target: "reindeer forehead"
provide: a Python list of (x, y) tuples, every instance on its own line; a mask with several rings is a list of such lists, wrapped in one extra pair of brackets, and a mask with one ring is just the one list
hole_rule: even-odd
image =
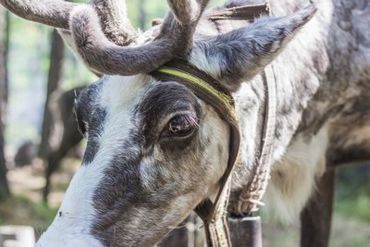
[(119, 111), (125, 108), (127, 108), (138, 103), (141, 97), (144, 93), (150, 86), (153, 82), (149, 76), (143, 75), (138, 75), (136, 76), (130, 76), (126, 77), (120, 76), (112, 76), (106, 77), (102, 79), (102, 85), (100, 95), (100, 100), (99, 102), (101, 106), (112, 111)]
[[(93, 108), (101, 108), (112, 115), (127, 112), (139, 114), (143, 117), (152, 116), (153, 118), (166, 115), (178, 111), (195, 111), (199, 114), (200, 108), (198, 100), (191, 90), (181, 84), (174, 82), (163, 82), (154, 80), (152, 77), (145, 75), (129, 76), (130, 77), (115, 76), (105, 77), (96, 83), (92, 85), (80, 96), (76, 108)], [(87, 112), (88, 115), (93, 112)]]

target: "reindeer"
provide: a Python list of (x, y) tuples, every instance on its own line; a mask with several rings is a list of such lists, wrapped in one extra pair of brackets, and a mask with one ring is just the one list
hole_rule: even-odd
[[(330, 204), (332, 195), (333, 171), (331, 167), (344, 163), (369, 160), (370, 133), (367, 125), (370, 115), (369, 107), (370, 51), (370, 6), (366, 0), (323, 0), (303, 8), (307, 0), (270, 0), (273, 17), (263, 17), (250, 24), (244, 21), (210, 20), (202, 18), (208, 0), (168, 0), (171, 11), (161, 24), (140, 35), (135, 32), (128, 20), (124, 1), (94, 0), (88, 4), (77, 4), (55, 0), (1, 0), (2, 5), (21, 17), (58, 28), (72, 48), (91, 69), (105, 75), (80, 94), (75, 107), (80, 127), (87, 139), (87, 146), (81, 167), (74, 176), (67, 190), (62, 204), (54, 221), (38, 242), (37, 246), (150, 246), (156, 244), (206, 198), (214, 199), (220, 188), (219, 182), (227, 168), (231, 129), (218, 112), (190, 89), (177, 81), (158, 81), (150, 72), (175, 59), (181, 59), (212, 77), (233, 95), (241, 132), (241, 144), (236, 166), (233, 172), (229, 213), (242, 216), (244, 208), (235, 209), (241, 194), (251, 179), (259, 145), (265, 105), (267, 98), (263, 81), (273, 82), (276, 92), (276, 127), (272, 152), (271, 178), (265, 197), (265, 204), (277, 210), (284, 220), (294, 219), (303, 209), (303, 222), (312, 223), (312, 212), (316, 212), (320, 221), (302, 241), (302, 246), (327, 246), (330, 223)], [(255, 2), (231, 0), (219, 9)], [(315, 193), (315, 179), (318, 186)]]
[(53, 99), (50, 106), (54, 125), (53, 132), (59, 132), (59, 136), (57, 133), (52, 134), (59, 137), (55, 139), (51, 148), (46, 156), (47, 164), (45, 171), (45, 178), (46, 182), (43, 191), (43, 199), (47, 204), (51, 183), (51, 176), (60, 166), (62, 160), (68, 153), (77, 148), (83, 137), (79, 131), (78, 126), (73, 111), (74, 102), (76, 98), (85, 87), (86, 86), (80, 86), (64, 92), (58, 92), (57, 95), (53, 95)]

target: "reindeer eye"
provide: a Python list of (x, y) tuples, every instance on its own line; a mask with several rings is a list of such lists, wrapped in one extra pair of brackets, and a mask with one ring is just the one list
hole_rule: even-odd
[(178, 115), (172, 118), (169, 122), (167, 128), (167, 130), (165, 130), (167, 136), (181, 137), (185, 137), (188, 136), (194, 132), (194, 131), (198, 126), (198, 122), (196, 117), (187, 114), (185, 115)]

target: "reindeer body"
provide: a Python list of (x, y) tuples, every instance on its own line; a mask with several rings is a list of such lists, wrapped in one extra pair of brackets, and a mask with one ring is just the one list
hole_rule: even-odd
[[(361, 161), (370, 159), (366, 151), (370, 134), (367, 130), (369, 108), (370, 62), (370, 32), (366, 25), (370, 20), (370, 5), (363, 1), (328, 0), (318, 2), (318, 11), (314, 19), (303, 28), (284, 50), (265, 70), (269, 80), (274, 80), (277, 88), (277, 126), (275, 138), (274, 161), (270, 184), (266, 196), (266, 205), (273, 207), (282, 221), (291, 221), (297, 217), (313, 191), (316, 179), (320, 178), (328, 167), (333, 167), (341, 164)], [(257, 150), (261, 133), (262, 114), (266, 96), (264, 91), (262, 75), (259, 74), (239, 89), (234, 95), (237, 105), (243, 135), (239, 163), (234, 180), (232, 204), (237, 202), (240, 193), (250, 180), (250, 168), (255, 161), (255, 154)], [(273, 15), (282, 16), (293, 12), (306, 2), (293, 0), (277, 1), (269, 1)], [(191, 63), (204, 70), (217, 74), (217, 72), (203, 65), (201, 60), (194, 51)], [(242, 0), (240, 1), (229, 1), (229, 6), (258, 3), (262, 1)], [(218, 31), (209, 27), (199, 26), (200, 32), (204, 30), (213, 33)], [(233, 27), (246, 24), (242, 22), (228, 24)]]
[[(297, 36), (271, 65), (266, 67), (266, 71), (272, 76), (268, 79), (276, 81), (278, 102), (276, 139), (274, 155), (275, 160), (266, 197), (267, 206), (276, 209), (281, 219), (287, 221), (292, 220), (298, 216), (314, 189), (315, 180), (320, 178), (327, 167), (369, 159), (367, 150), (370, 134), (367, 130), (369, 109), (370, 61), (370, 33), (365, 23), (370, 23), (370, 5), (362, 1), (338, 1), (319, 1), (318, 6), (318, 12), (313, 20), (305, 26)], [(263, 90), (260, 86), (261, 77), (257, 77), (248, 84), (244, 84), (236, 97), (240, 103), (240, 115), (245, 121), (241, 121), (244, 126), (245, 134), (243, 140), (248, 142), (247, 147), (253, 146), (252, 142), (258, 137), (259, 128), (251, 125), (251, 114), (258, 118), (258, 105), (263, 105)], [(300, 5), (300, 1), (271, 1), (272, 9), (275, 14), (280, 15), (295, 9)], [(240, 171), (235, 174), (239, 181), (234, 187), (238, 188), (246, 179), (241, 174), (248, 174), (248, 165), (243, 165)], [(248, 150), (245, 155), (241, 155), (242, 163), (246, 164), (253, 157), (254, 151)], [(246, 99), (254, 99), (254, 102), (242, 102)], [(251, 129), (255, 129), (257, 133), (251, 136)], [(257, 109), (251, 113), (251, 104)], [(243, 91), (248, 96), (242, 95)], [(235, 198), (238, 194), (236, 189)], [(252, 91), (254, 95), (250, 97)]]
[[(370, 19), (370, 5), (365, 1), (358, 0), (352, 1), (338, 0), (317, 2), (318, 11), (313, 19), (305, 26), (317, 10), (312, 5), (296, 12), (306, 1), (271, 1), (273, 15), (288, 17), (260, 19), (246, 28), (244, 21), (219, 23), (202, 20), (197, 24), (208, 1), (169, 1), (172, 12), (160, 27), (151, 30), (129, 47), (120, 47), (134, 39), (129, 26), (127, 30), (118, 24), (127, 24), (127, 18), (116, 21), (114, 11), (103, 12), (105, 5), (125, 5), (121, 2), (95, 0), (90, 7), (58, 2), (49, 12), (35, 11), (36, 15), (23, 14), (24, 9), (41, 7), (27, 4), (32, 1), (1, 0), (2, 4), (23, 17), (61, 28), (72, 43), (72, 47), (93, 70), (112, 75), (104, 77), (81, 93), (76, 105), (77, 119), (88, 140), (83, 164), (72, 180), (60, 209), (53, 223), (40, 240), (39, 246), (63, 246), (67, 243), (71, 246), (152, 246), (187, 216), (192, 209), (207, 197), (213, 198), (219, 189), (219, 182), (226, 168), (228, 157), (229, 127), (210, 105), (194, 95), (189, 89), (175, 81), (163, 82), (156, 80), (148, 74), (177, 55), (216, 79), (234, 95), (242, 133), (242, 141), (237, 166), (234, 172), (230, 209), (232, 213), (241, 193), (250, 181), (261, 137), (261, 126), (266, 95), (262, 80), (274, 80), (277, 93), (277, 117), (271, 179), (266, 197), (268, 206), (279, 209), (280, 215), (287, 220), (292, 219), (304, 206), (313, 190), (315, 179), (323, 174), (327, 163), (334, 164), (355, 160), (333, 155), (339, 150), (360, 152), (366, 150), (367, 136), (367, 89), (370, 78), (370, 36), (366, 24)], [(227, 6), (250, 3), (253, 1), (227, 1)], [(63, 9), (54, 10), (59, 3)], [(368, 158), (365, 151), (361, 158)], [(113, 24), (120, 28), (112, 29)]]

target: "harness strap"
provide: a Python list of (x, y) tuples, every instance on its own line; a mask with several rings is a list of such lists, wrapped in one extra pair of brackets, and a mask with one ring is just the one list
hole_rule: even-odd
[[(239, 196), (237, 204), (236, 212), (232, 212), (237, 215), (252, 215), (252, 213), (258, 211), (259, 206), (264, 205), (261, 201), (266, 189), (270, 177), (271, 163), (276, 125), (276, 97), (275, 78), (268, 80), (266, 73), (267, 69), (261, 73), (265, 92), (265, 102), (263, 116), (263, 122), (261, 130), (261, 140), (258, 152), (258, 157), (254, 166), (252, 180), (248, 185), (246, 190), (242, 192)], [(211, 201), (207, 199), (195, 209), (195, 210), (205, 223), (208, 218), (210, 213), (214, 218), (207, 224), (205, 228), (207, 240), (207, 246), (217, 247), (221, 246), (231, 246), (231, 244), (227, 222), (226, 215), (231, 185), (231, 176), (226, 174), (223, 176), (228, 176), (226, 182), (222, 183), (224, 187), (216, 200), (216, 205), (213, 205)], [(227, 238), (230, 244), (225, 245), (223, 241)], [(271, 65), (272, 76), (274, 76), (273, 66)], [(221, 204), (223, 202), (226, 204)]]
[[(275, 78), (268, 80), (266, 73), (267, 67), (262, 74), (262, 78), (265, 90), (265, 105), (263, 122), (260, 147), (259, 152), (260, 155), (254, 168), (252, 180), (248, 185), (246, 190), (243, 190), (239, 196), (239, 199), (237, 204), (236, 213), (240, 215), (247, 213), (247, 215), (251, 215), (253, 212), (258, 211), (259, 206), (263, 204), (261, 200), (266, 190), (270, 177), (272, 152), (276, 127), (276, 99)], [(271, 64), (270, 66), (273, 74), (273, 68)]]

